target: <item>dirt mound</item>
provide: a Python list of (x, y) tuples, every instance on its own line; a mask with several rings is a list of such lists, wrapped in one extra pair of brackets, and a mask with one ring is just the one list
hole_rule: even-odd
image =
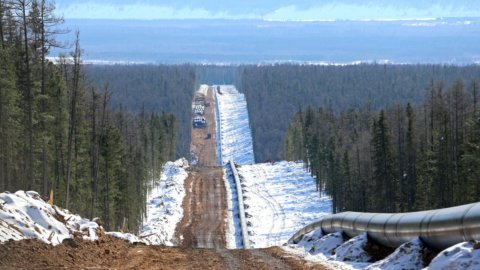
[(61, 245), (53, 246), (44, 243), (38, 240), (11, 241), (0, 245), (0, 268), (49, 269), (65, 268), (70, 269), (88, 268), (105, 269), (241, 269), (329, 269), (319, 265), (313, 265), (285, 253), (279, 248), (272, 248), (260, 250), (227, 250), (183, 248), (156, 246), (136, 245), (104, 234), (96, 241), (88, 241), (80, 238), (65, 240)]
[(10, 241), (0, 246), (0, 268), (87, 268), (92, 267), (109, 268), (118, 260), (125, 257), (129, 250), (133, 245), (125, 241), (106, 235), (99, 237), (99, 240), (93, 241), (84, 240), (81, 238), (69, 239), (65, 239), (61, 245), (53, 246), (44, 243), (38, 240), (29, 239), (20, 241)]

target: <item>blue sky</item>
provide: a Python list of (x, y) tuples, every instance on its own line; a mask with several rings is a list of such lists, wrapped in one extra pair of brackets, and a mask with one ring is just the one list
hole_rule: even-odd
[(474, 0), (377, 0), (270, 0), (179, 0), (175, 1), (167, 0), (139, 0), (135, 1), (119, 0), (57, 0), (57, 12), (64, 15), (66, 19), (78, 18), (113, 19), (250, 19), (307, 21), (314, 20), (346, 20), (419, 19), (447, 17), (480, 17), (480, 0)]

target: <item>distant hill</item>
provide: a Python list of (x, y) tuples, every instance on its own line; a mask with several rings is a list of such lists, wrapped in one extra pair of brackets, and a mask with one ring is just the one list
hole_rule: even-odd
[[(468, 64), (480, 61), (480, 18), (452, 18), (448, 19), (401, 21), (345, 21), (323, 22), (279, 22), (252, 20), (83, 20), (67, 20), (65, 26), (73, 30), (80, 30), (81, 44), (85, 52), (84, 59), (120, 62), (138, 62), (171, 64), (188, 63), (219, 63), (250, 64), (280, 62), (308, 62), (347, 63), (358, 62), (431, 63)], [(73, 33), (58, 37), (63, 40), (73, 40)], [(60, 51), (56, 50), (51, 55), (55, 55)]]

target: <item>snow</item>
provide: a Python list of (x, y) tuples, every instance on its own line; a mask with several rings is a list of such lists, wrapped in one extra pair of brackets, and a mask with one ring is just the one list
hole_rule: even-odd
[[(371, 257), (364, 249), (368, 242), (368, 238), (366, 233), (361, 234), (343, 243), (343, 237), (341, 232), (337, 232), (322, 236), (321, 229), (318, 229), (304, 235), (298, 244), (294, 244), (284, 247), (286, 251), (300, 256), (307, 260), (317, 262), (327, 262), (336, 268), (343, 269), (356, 269), (377, 270), (392, 269), (390, 270), (401, 269), (423, 269), (425, 266), (423, 260), (424, 252), (426, 248), (419, 238), (415, 238), (399, 247), (391, 254), (384, 259), (371, 264)], [(434, 269), (445, 269), (443, 268), (431, 268)], [(447, 267), (446, 269), (452, 269)]]
[(356, 262), (367, 262), (371, 260), (371, 257), (364, 249), (368, 242), (368, 238), (366, 232), (352, 238), (338, 247), (335, 251), (336, 254), (334, 256), (335, 260), (339, 261)]
[(368, 241), (368, 237), (365, 233), (344, 242), (344, 237), (342, 232), (337, 232), (325, 235), (322, 235), (321, 229), (316, 229), (309, 233), (305, 234), (297, 244), (291, 244), (283, 248), (288, 252), (291, 253), (313, 262), (327, 263), (335, 269), (363, 269), (369, 266), (370, 257), (363, 248), (364, 248)]
[(326, 257), (330, 256), (334, 254), (336, 248), (343, 244), (344, 240), (343, 234), (341, 232), (337, 232), (325, 235), (322, 235), (322, 231), (320, 230), (315, 230), (305, 235), (302, 239), (298, 244), (299, 246), (303, 246), (306, 251), (313, 255), (322, 254), (326, 256)]
[(408, 242), (403, 244), (399, 247), (391, 254), (386, 258), (375, 263), (366, 268), (366, 270), (385, 270), (408, 269), (422, 269), (425, 267), (422, 256), (425, 246), (418, 237)]
[(125, 240), (131, 243), (146, 243), (147, 245), (147, 242), (146, 242), (137, 236), (130, 233), (114, 232), (106, 232), (107, 235), (110, 235), (117, 238)]
[(176, 225), (183, 218), (183, 211), (182, 204), (185, 193), (184, 182), (188, 175), (188, 161), (183, 158), (173, 162), (168, 162), (164, 165), (161, 177), (153, 183), (153, 187), (147, 197), (147, 215), (141, 227), (139, 237), (144, 240), (149, 244), (156, 245), (164, 245), (171, 246), (175, 245), (175, 241), (174, 237)]
[(253, 143), (250, 128), (246, 100), (243, 94), (239, 93), (235, 87), (231, 85), (222, 85), (219, 92), (214, 85), (217, 110), (217, 126), (221, 128), (218, 130), (220, 141), (220, 150), (217, 157), (219, 161), (219, 164), (226, 164), (232, 157), (237, 164), (252, 164), (256, 161), (254, 160)]
[(198, 92), (206, 96), (209, 88), (209, 86), (205, 84), (204, 84), (200, 85), (200, 86), (197, 91)]
[[(57, 245), (67, 238), (73, 238), (73, 235), (81, 235), (83, 239), (93, 241), (98, 239), (98, 232), (104, 229), (95, 222), (71, 213), (67, 210), (44, 202), (38, 193), (33, 191), (18, 191), (12, 194), (8, 192), (0, 193), (0, 243), (12, 240), (33, 239), (38, 239), (48, 244)], [(184, 184), (187, 174), (188, 162), (184, 159), (180, 159), (174, 162), (167, 162), (164, 166), (161, 178), (155, 183), (149, 195), (148, 211), (146, 220), (142, 227), (140, 237), (128, 233), (114, 232), (107, 232), (106, 234), (134, 243), (141, 242), (149, 244), (156, 244), (173, 245), (173, 238), (176, 225), (181, 219), (183, 215), (182, 202), (185, 195)]]
[(18, 191), (12, 194), (8, 192), (0, 193), (0, 242), (2, 243), (10, 240), (37, 239), (48, 244), (57, 245), (67, 238), (72, 238), (74, 234), (81, 234), (85, 240), (97, 240), (97, 230), (103, 230), (97, 223), (70, 213), (69, 211), (43, 201), (38, 193), (34, 191)]
[(316, 191), (315, 179), (304, 168), (304, 164), (300, 162), (289, 162), (283, 161), (281, 162), (238, 166), (238, 170), (243, 191), (246, 219), (252, 248), (259, 248), (282, 245), (297, 231), (312, 222), (331, 212), (331, 199), (327, 196)]
[[(477, 243), (471, 242), (463, 242), (446, 249), (440, 253), (433, 259), (428, 268), (429, 269), (480, 269), (480, 250)], [(477, 246), (475, 249), (475, 244)]]

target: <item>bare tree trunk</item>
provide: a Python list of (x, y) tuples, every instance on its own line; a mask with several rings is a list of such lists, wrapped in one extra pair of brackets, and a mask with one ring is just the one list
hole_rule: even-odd
[(75, 50), (73, 56), (74, 65), (73, 66), (73, 72), (72, 91), (71, 96), (70, 117), (68, 134), (67, 149), (67, 174), (66, 197), (66, 201), (65, 206), (68, 210), (69, 206), (71, 177), (72, 171), (72, 166), (73, 144), (75, 137), (76, 131), (75, 133), (77, 119), (76, 118), (77, 110), (76, 108), (78, 100), (78, 96), (80, 76), (80, 63), (81, 51), (79, 41), (79, 33), (77, 30), (76, 35)]
[(96, 197), (97, 181), (98, 180), (97, 175), (97, 159), (98, 147), (97, 140), (96, 119), (97, 105), (96, 100), (97, 102), (97, 96), (93, 87), (92, 87), (91, 91), (92, 95), (91, 119), (91, 157), (92, 155), (91, 164), (92, 188), (92, 192), (93, 194), (91, 202), (90, 216), (93, 220), (95, 212)]
[[(46, 51), (45, 22), (45, 0), (42, 0), (41, 3), (40, 10), (41, 24), (40, 28), (41, 32), (41, 92), (42, 96), (46, 96), (45, 77), (45, 55)], [(42, 152), (41, 156), (43, 189), (43, 195), (48, 195), (48, 174), (47, 170), (48, 166), (47, 162), (47, 139), (44, 133), (42, 144)], [(41, 114), (45, 114), (46, 110), (45, 100), (42, 98), (40, 106)], [(41, 117), (41, 128), (45, 133), (46, 126), (43, 117)]]
[(19, 0), (18, 3), (20, 9), (22, 22), (23, 38), (24, 45), (25, 63), (25, 87), (27, 106), (26, 104), (27, 123), (25, 131), (26, 141), (27, 145), (26, 170), (28, 180), (27, 189), (31, 189), (34, 188), (35, 181), (34, 176), (34, 167), (33, 156), (34, 152), (33, 137), (33, 96), (31, 84), (30, 52), (29, 48), (28, 35), (28, 28), (27, 7), (32, 2), (25, 0)]

